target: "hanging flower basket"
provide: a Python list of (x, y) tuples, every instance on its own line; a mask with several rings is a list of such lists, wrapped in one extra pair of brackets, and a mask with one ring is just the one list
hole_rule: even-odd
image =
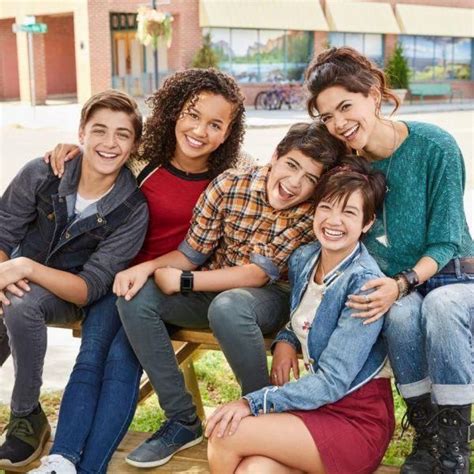
[(158, 39), (164, 39), (169, 49), (172, 37), (172, 26), (173, 18), (170, 13), (164, 13), (148, 7), (142, 7), (138, 9), (137, 22), (138, 24), (136, 37), (143, 45), (147, 46), (151, 44), (154, 49), (156, 49), (158, 45)]

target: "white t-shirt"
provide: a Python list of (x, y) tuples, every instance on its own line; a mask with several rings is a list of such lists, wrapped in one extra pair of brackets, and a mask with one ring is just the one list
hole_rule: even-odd
[(325, 288), (324, 284), (318, 284), (314, 281), (314, 277), (317, 266), (315, 266), (315, 270), (313, 270), (308, 286), (297, 308), (293, 314), (291, 320), (292, 328), (301, 345), (302, 353), (306, 368), (307, 367), (312, 365), (309, 362), (310, 357), (308, 351), (308, 335), (314, 320), (318, 308), (321, 302), (323, 293)]

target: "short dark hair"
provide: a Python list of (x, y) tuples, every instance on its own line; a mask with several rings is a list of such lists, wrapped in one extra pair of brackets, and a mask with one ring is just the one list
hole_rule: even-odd
[(342, 159), (340, 165), (323, 174), (315, 189), (314, 196), (316, 206), (323, 200), (330, 202), (338, 202), (342, 200), (344, 208), (350, 196), (355, 191), (360, 190), (363, 198), (363, 224), (364, 226), (372, 220), (378, 209), (382, 206), (386, 190), (386, 180), (384, 174), (379, 171), (371, 169), (370, 164), (365, 158), (353, 155), (349, 155)]
[(331, 135), (327, 130), (325, 126), (316, 122), (311, 123), (297, 123), (291, 126), (284, 138), (280, 141), (276, 148), (277, 159), (295, 149), (323, 165), (323, 173), (334, 166), (342, 156), (347, 153), (347, 148), (343, 143)]
[(134, 131), (134, 143), (138, 143), (140, 141), (142, 134), (143, 122), (141, 113), (135, 100), (127, 94), (118, 90), (111, 89), (96, 94), (89, 98), (82, 108), (80, 119), (80, 128), (83, 128), (91, 118), (96, 111), (100, 109), (107, 109), (126, 113), (131, 119)]

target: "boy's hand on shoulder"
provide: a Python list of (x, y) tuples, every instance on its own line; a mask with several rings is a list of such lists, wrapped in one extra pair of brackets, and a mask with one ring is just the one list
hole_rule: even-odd
[(299, 369), (297, 353), (293, 346), (285, 342), (278, 342), (273, 353), (271, 374), (270, 377), (270, 383), (274, 385), (281, 386), (290, 381), (290, 373), (292, 369), (295, 379), (299, 379)]
[(159, 289), (166, 295), (171, 295), (180, 291), (180, 287), (181, 277), (182, 270), (174, 268), (168, 267), (158, 268), (154, 273), (154, 280)]

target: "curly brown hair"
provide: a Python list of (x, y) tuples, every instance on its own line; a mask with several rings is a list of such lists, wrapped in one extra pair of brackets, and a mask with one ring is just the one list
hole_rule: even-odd
[(371, 88), (374, 87), (379, 90), (382, 100), (391, 101), (394, 105), (393, 113), (398, 109), (400, 102), (397, 96), (389, 89), (384, 72), (366, 57), (351, 47), (333, 47), (322, 52), (311, 62), (305, 73), (305, 84), (310, 96), (307, 103), (307, 108), (311, 117), (316, 118), (318, 114), (316, 101), (319, 94), (329, 87), (340, 86), (350, 92), (361, 93), (367, 97)]
[(147, 118), (141, 146), (136, 159), (143, 161), (152, 162), (158, 165), (168, 163), (173, 159), (176, 146), (175, 127), (186, 103), (195, 100), (202, 91), (222, 96), (233, 105), (233, 115), (229, 133), (225, 141), (209, 156), (208, 167), (211, 176), (216, 176), (225, 170), (237, 164), (241, 144), (243, 140), (245, 115), (244, 98), (235, 80), (227, 74), (212, 68), (206, 69), (193, 68), (175, 73), (165, 81), (162, 87), (146, 100), (147, 105), (151, 108), (151, 115)]

